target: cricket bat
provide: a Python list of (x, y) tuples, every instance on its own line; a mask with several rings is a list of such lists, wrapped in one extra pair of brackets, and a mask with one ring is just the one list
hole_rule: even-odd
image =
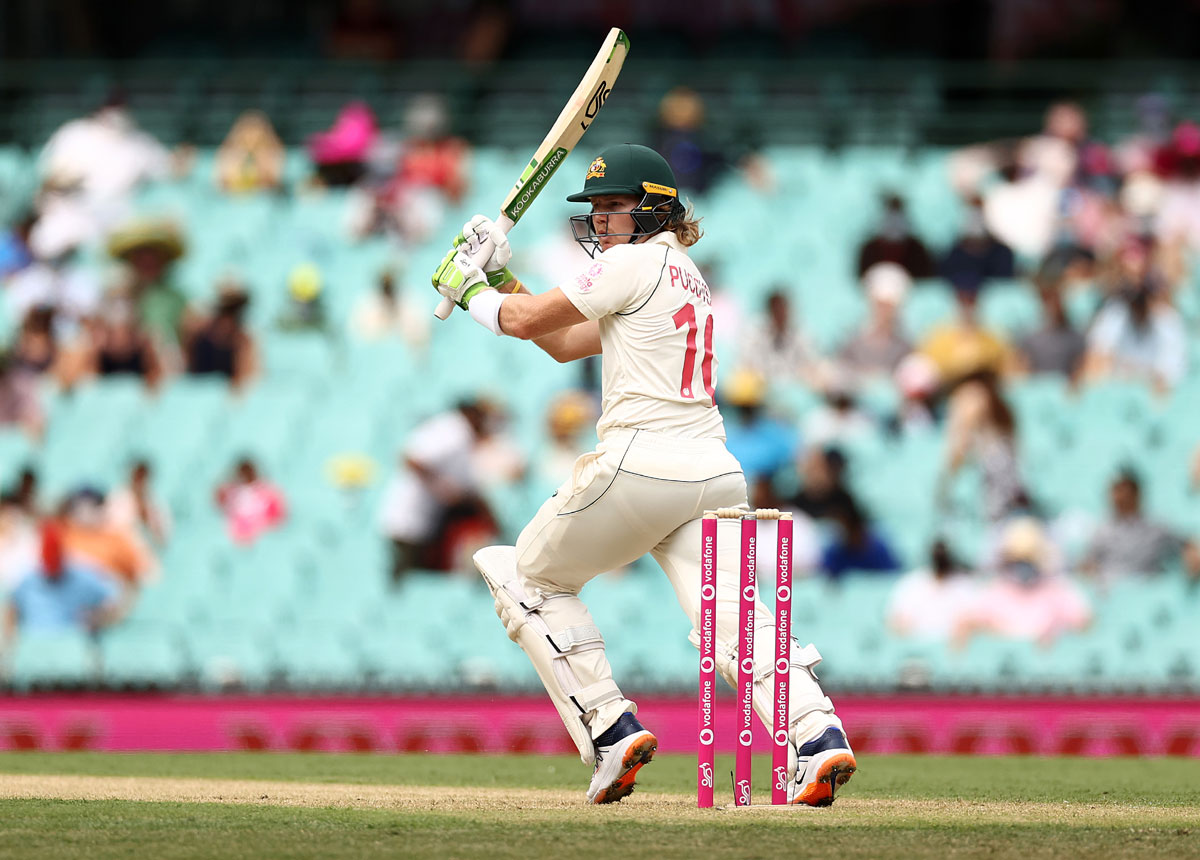
[[(622, 67), (630, 46), (629, 39), (620, 28), (612, 28), (596, 56), (569, 100), (502, 203), (497, 225), (506, 233), (514, 227), (588, 129), (603, 106)], [(474, 263), (481, 266), (491, 255), (495, 245), (488, 239), (472, 258)], [(455, 304), (444, 297), (434, 313), (441, 320), (447, 319)]]

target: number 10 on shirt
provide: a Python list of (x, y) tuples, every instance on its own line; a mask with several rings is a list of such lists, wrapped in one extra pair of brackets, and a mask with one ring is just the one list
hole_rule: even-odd
[[(680, 391), (680, 397), (690, 400), (695, 399), (694, 388), (698, 325), (695, 306), (688, 301), (672, 317), (677, 329), (687, 328), (686, 349), (683, 364)], [(710, 406), (715, 405), (715, 393), (713, 381), (713, 333), (714, 319), (710, 312), (704, 320), (703, 345), (704, 354), (701, 363), (701, 373), (704, 390), (708, 397)]]

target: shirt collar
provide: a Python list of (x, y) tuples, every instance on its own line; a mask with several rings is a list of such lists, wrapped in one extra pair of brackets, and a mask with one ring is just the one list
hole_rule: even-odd
[(654, 243), (666, 245), (671, 248), (682, 253), (687, 254), (687, 249), (679, 240), (675, 233), (669, 230), (663, 230), (647, 240), (646, 244), (652, 244)]

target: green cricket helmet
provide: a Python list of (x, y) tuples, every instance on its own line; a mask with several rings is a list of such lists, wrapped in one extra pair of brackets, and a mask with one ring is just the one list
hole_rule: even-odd
[[(648, 147), (626, 143), (605, 148), (589, 165), (582, 190), (567, 197), (568, 202), (588, 202), (592, 197), (612, 195), (640, 195), (642, 200), (627, 212), (633, 216), (635, 232), (618, 234), (608, 232), (608, 236), (625, 236), (630, 243), (668, 228), (683, 217), (685, 210), (679, 199), (675, 176), (668, 162), (658, 153)], [(575, 239), (593, 256), (598, 245), (599, 238), (594, 229), (592, 217), (597, 212), (570, 217)]]

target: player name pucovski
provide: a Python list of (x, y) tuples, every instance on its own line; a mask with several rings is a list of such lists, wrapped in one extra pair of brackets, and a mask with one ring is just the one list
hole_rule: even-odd
[(676, 265), (670, 265), (668, 269), (672, 286), (680, 287), (690, 292), (706, 305), (711, 305), (711, 293), (708, 285), (699, 275), (695, 275)]

